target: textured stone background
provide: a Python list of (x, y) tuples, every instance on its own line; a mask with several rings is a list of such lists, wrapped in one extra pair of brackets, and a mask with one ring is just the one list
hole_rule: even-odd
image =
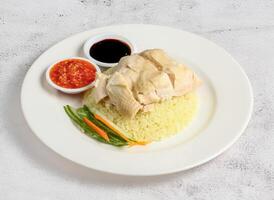
[[(119, 0), (49, 0), (45, 1), (25, 0), (0, 0), (0, 7), (0, 181), (0, 199), (7, 200), (21, 199), (36, 200), (56, 199), (60, 200), (85, 199), (125, 199), (129, 200), (146, 199), (218, 199), (230, 200), (235, 199), (260, 199), (269, 200), (274, 199), (274, 68), (274, 0), (213, 0), (209, 1), (197, 0)], [(253, 85), (255, 100), (253, 116), (246, 131), (233, 147), (216, 159), (200, 167), (184, 172), (166, 176), (145, 178), (122, 177), (100, 173), (78, 166), (58, 156), (41, 143), (31, 132), (22, 117), (19, 98), (21, 83), (28, 68), (39, 55), (53, 44), (66, 37), (79, 32), (101, 26), (123, 23), (146, 23), (166, 25), (197, 33), (213, 41), (227, 49), (242, 65), (249, 77)]]

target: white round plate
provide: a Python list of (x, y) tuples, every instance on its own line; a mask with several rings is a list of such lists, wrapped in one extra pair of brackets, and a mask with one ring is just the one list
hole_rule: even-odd
[[(186, 170), (209, 161), (223, 152), (237, 140), (246, 127), (251, 115), (253, 103), (252, 90), (248, 78), (240, 66), (224, 49), (209, 41), (194, 34), (171, 28), (152, 25), (119, 25), (95, 29), (77, 34), (58, 43), (42, 54), (33, 64), (27, 74), (23, 83), (21, 97), (22, 109), (27, 122), (34, 133), (49, 147), (57, 153), (74, 162), (93, 169), (116, 174), (141, 176), (166, 174)], [(76, 107), (81, 105), (81, 97), (74, 95), (70, 95), (59, 92), (48, 85), (45, 79), (45, 71), (51, 63), (64, 58), (79, 56), (83, 56), (82, 47), (87, 39), (102, 33), (112, 33), (122, 35), (132, 41), (140, 51), (151, 48), (162, 48), (178, 61), (186, 64), (200, 76), (204, 83), (198, 91), (199, 103), (199, 110), (196, 117), (188, 127), (174, 137), (142, 147), (122, 148), (117, 148), (97, 142), (81, 133), (71, 122), (63, 110), (64, 105), (69, 104)]]

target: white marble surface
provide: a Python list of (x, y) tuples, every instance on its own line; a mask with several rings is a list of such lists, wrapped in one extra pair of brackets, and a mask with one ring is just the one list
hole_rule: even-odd
[[(125, 199), (129, 200), (146, 199), (191, 199), (195, 200), (210, 199), (246, 199), (251, 200), (255, 199), (274, 200), (274, 61), (274, 2), (270, 0), (250, 0), (246, 1), (236, 0), (213, 0), (209, 1), (197, 0), (172, 1), (160, 0), (57, 0), (53, 1), (17, 0), (0, 0), (0, 7), (0, 181), (0, 199), (6, 200), (23, 199), (34, 200), (39, 199), (43, 200), (52, 199), (64, 200), (81, 199)], [(22, 116), (19, 98), (21, 83), (27, 70), (37, 56), (55, 43), (64, 38), (75, 33), (101, 26), (122, 23), (146, 23), (166, 25), (197, 33), (213, 41), (227, 49), (242, 65), (251, 80), (254, 90), (255, 102), (253, 116), (246, 131), (233, 147), (219, 157), (204, 165), (188, 171), (171, 175), (156, 177), (138, 178), (118, 176), (95, 172), (72, 163), (58, 156), (50, 150), (35, 137), (27, 126)]]

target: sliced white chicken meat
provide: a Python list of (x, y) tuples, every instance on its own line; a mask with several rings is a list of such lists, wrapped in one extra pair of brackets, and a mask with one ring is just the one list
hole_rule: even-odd
[(150, 82), (154, 85), (156, 92), (156, 94), (161, 98), (159, 99), (165, 100), (170, 98), (174, 95), (174, 91), (173, 86), (168, 75), (164, 72), (159, 72), (156, 76), (151, 79)]
[(147, 112), (153, 109), (155, 103), (172, 98), (174, 96), (181, 96), (195, 89), (201, 82), (194, 72), (183, 65), (177, 63), (171, 58), (161, 49), (153, 49), (144, 51), (139, 54), (135, 54), (121, 58), (118, 65), (108, 70), (102, 74), (98, 74), (96, 84), (92, 95), (96, 102), (102, 101), (107, 105), (114, 105), (115, 107), (122, 115), (133, 118), (140, 109), (143, 112)]
[(129, 88), (130, 88), (131, 91), (134, 85), (137, 81), (139, 76), (139, 73), (127, 67), (124, 68), (120, 69), (119, 72), (122, 76), (123, 75), (126, 80), (127, 83)]
[(141, 56), (137, 54), (134, 54), (130, 56), (126, 56), (122, 58), (121, 58), (117, 66), (117, 71), (118, 71), (123, 68), (127, 67), (137, 72), (141, 71), (145, 65), (145, 63), (148, 61)]
[(96, 75), (96, 79), (94, 89), (92, 91), (91, 96), (95, 102), (96, 103), (100, 102), (100, 101), (106, 97), (107, 97), (106, 87), (108, 76), (102, 73), (97, 73)]
[(140, 55), (154, 63), (160, 71), (163, 71), (167, 68), (171, 66), (173, 66), (177, 64), (174, 60), (169, 57), (162, 49), (149, 49), (151, 50), (146, 50), (140, 53)]
[(197, 88), (201, 83), (200, 79), (197, 76), (194, 72), (187, 68), (183, 66), (178, 65), (173, 67), (168, 68), (167, 72), (169, 75), (169, 76), (174, 88), (174, 96), (181, 96)]
[(136, 97), (141, 104), (145, 105), (153, 103), (158, 102), (160, 101), (160, 97), (158, 96), (156, 92), (156, 88), (152, 82), (151, 81), (154, 77), (158, 75), (159, 72), (155, 66), (149, 62), (148, 63), (140, 73), (139, 78), (134, 87), (134, 91), (137, 95)]
[(144, 68), (149, 68), (154, 69), (154, 71), (158, 69), (149, 61), (145, 59), (141, 56), (137, 54), (132, 54), (134, 55), (122, 57), (118, 64), (118, 65), (114, 67), (115, 68), (111, 70), (113, 74), (116, 71), (120, 73), (124, 76), (128, 83), (129, 88), (132, 89), (133, 87), (136, 83), (140, 75), (140, 71), (144, 70)]
[(142, 108), (142, 106), (134, 97), (132, 92), (129, 88), (125, 79), (119, 72), (115, 72), (112, 76), (108, 81), (106, 88), (109, 99), (112, 104), (117, 108), (118, 112), (123, 115), (131, 118), (135, 116), (138, 111)]
[(198, 86), (199, 86), (201, 82), (195, 73), (190, 70), (185, 66), (182, 64), (178, 64), (169, 57), (163, 50), (159, 49), (153, 49), (151, 50), (147, 50), (142, 52), (141, 55), (148, 59), (156, 65), (157, 65), (159, 69), (167, 73), (172, 83), (174, 90), (174, 96), (181, 96), (194, 89)]
[(155, 104), (150, 104), (143, 106), (142, 111), (144, 112), (148, 112), (153, 110), (155, 106)]

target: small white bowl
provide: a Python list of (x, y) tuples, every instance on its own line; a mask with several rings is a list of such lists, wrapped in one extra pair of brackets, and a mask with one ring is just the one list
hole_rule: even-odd
[(134, 53), (136, 48), (134, 44), (131, 41), (124, 37), (120, 35), (114, 34), (100, 34), (95, 36), (94, 36), (88, 39), (85, 43), (83, 47), (83, 51), (86, 57), (93, 62), (94, 62), (98, 65), (104, 67), (113, 67), (117, 65), (119, 63), (109, 63), (101, 62), (97, 60), (90, 56), (90, 48), (96, 43), (105, 39), (114, 39), (119, 40), (125, 43), (129, 46), (131, 50), (131, 54), (133, 54)]
[(47, 69), (46, 74), (46, 79), (49, 85), (60, 91), (65, 93), (72, 94), (80, 93), (94, 86), (95, 82), (96, 81), (94, 81), (87, 85), (83, 87), (79, 88), (64, 88), (56, 84), (51, 80), (50, 75), (50, 71), (54, 65), (62, 61), (69, 59), (76, 59), (83, 60), (88, 62), (94, 66), (96, 70), (96, 74), (97, 72), (101, 72), (100, 68), (97, 65), (97, 64), (87, 59), (80, 57), (70, 57), (72, 58), (68, 58), (60, 60), (54, 63)]

